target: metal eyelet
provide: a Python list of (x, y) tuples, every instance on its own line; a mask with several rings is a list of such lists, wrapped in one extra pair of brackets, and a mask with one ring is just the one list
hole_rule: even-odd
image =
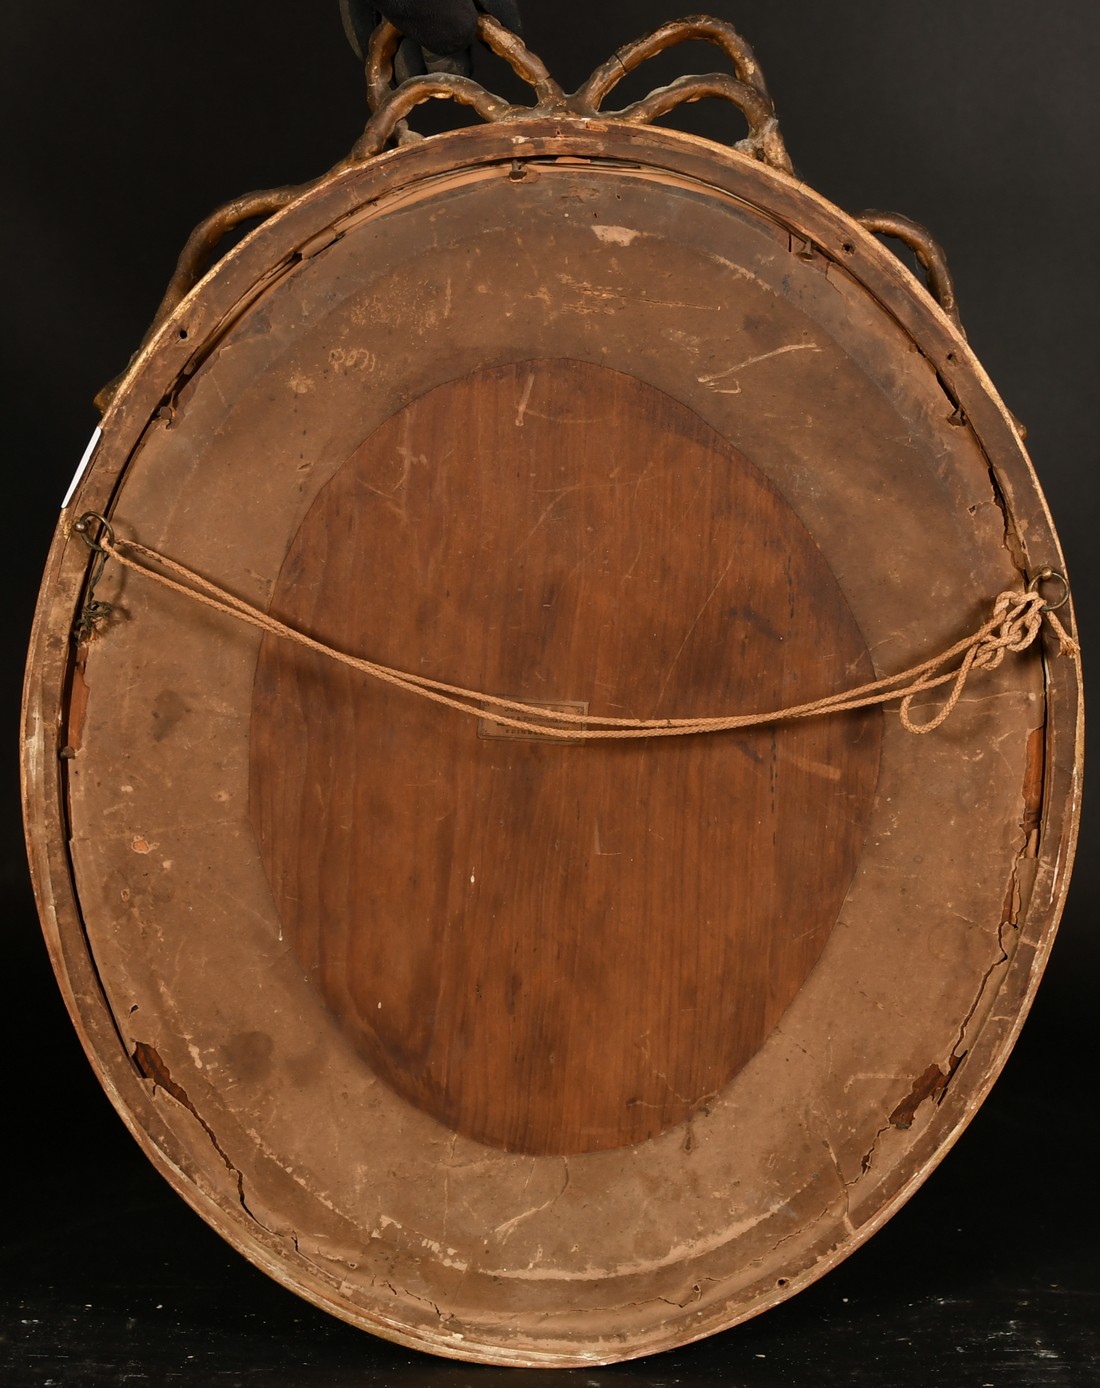
[(94, 511), (88, 511), (82, 515), (72, 528), (73, 532), (79, 535), (89, 549), (98, 554), (105, 554), (106, 552), (100, 542), (100, 537), (105, 536), (109, 543), (113, 544), (115, 540), (113, 528), (104, 516)]
[(1067, 578), (1059, 571), (1046, 567), (1036, 572), (1028, 584), (1028, 592), (1039, 592), (1043, 584), (1049, 582), (1055, 582), (1061, 585), (1062, 591), (1060, 598), (1053, 602), (1046, 602), (1041, 610), (1045, 612), (1053, 612), (1066, 604), (1070, 595), (1070, 588)]

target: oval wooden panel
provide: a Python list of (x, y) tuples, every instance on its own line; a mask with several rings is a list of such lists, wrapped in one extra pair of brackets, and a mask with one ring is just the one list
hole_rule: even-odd
[[(251, 719), (252, 814), (281, 917), (300, 956), (369, 1062), (398, 1092), (458, 1132), (515, 1153), (573, 1153), (637, 1143), (680, 1123), (713, 1099), (770, 1032), (819, 957), (852, 877), (876, 780), (881, 714), (813, 721), (734, 736), (571, 744), (504, 735), (503, 729), (378, 686), (272, 637), (261, 655)], [(680, 403), (626, 375), (578, 361), (531, 361), (463, 377), (412, 403), (367, 438), (316, 499), (291, 546), (273, 595), (274, 612), (342, 649), (362, 651), (434, 679), (607, 716), (675, 716), (799, 703), (874, 674), (864, 643), (830, 570), (798, 518), (752, 466)]]
[(50, 555), (31, 655), (24, 728), (29, 842), (45, 930), (69, 1006), (106, 1088), (166, 1178), (235, 1245), (285, 1284), (351, 1322), (405, 1344), (493, 1364), (588, 1366), (680, 1345), (760, 1312), (821, 1275), (889, 1218), (949, 1148), (1003, 1063), (1046, 959), (1066, 882), (1077, 818), (1079, 679), (1049, 642), (975, 678), (946, 725), (924, 738), (903, 731), (895, 708), (733, 736), (591, 745), (522, 738), (351, 675), (108, 564), (95, 595), (115, 607), (89, 640), (69, 639), (85, 597), (89, 554), (70, 526), (88, 508), (250, 601), (356, 653), (504, 697), (613, 716), (737, 712), (809, 698), (908, 666), (976, 627), (997, 594), (1060, 562), (1056, 538), (1015, 428), (959, 334), (879, 242), (799, 183), (682, 135), (563, 120), (455, 133), (338, 173), (234, 248), (133, 366)]

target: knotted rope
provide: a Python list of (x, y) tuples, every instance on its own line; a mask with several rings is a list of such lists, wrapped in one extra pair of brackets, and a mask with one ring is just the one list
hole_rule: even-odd
[[(572, 742), (678, 736), (739, 730), (875, 706), (900, 698), (901, 725), (912, 734), (925, 734), (941, 726), (955, 709), (973, 672), (997, 670), (1008, 652), (1023, 652), (1039, 638), (1044, 621), (1052, 628), (1061, 652), (1075, 659), (1080, 651), (1037, 588), (1041, 578), (1062, 576), (1045, 571), (1024, 591), (1004, 591), (996, 598), (991, 617), (973, 632), (935, 656), (899, 672), (820, 699), (763, 712), (705, 717), (637, 719), (608, 717), (548, 708), (533, 716), (530, 704), (434, 680), (343, 652), (283, 622), (206, 579), (184, 565), (136, 541), (117, 539), (104, 518), (89, 512), (75, 526), (92, 549), (161, 586), (252, 627), (326, 657), (343, 666), (436, 703), (509, 729)], [(912, 716), (913, 702), (921, 693), (950, 684), (947, 700), (930, 719), (919, 723)], [(100, 525), (99, 540), (90, 538), (90, 522)]]

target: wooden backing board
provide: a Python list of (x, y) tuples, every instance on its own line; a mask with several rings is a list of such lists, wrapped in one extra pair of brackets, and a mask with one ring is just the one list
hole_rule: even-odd
[[(877, 773), (878, 718), (826, 719), (734, 737), (591, 744), (521, 738), (394, 689), (364, 689), (362, 677), (271, 637), (258, 664), (250, 740), (253, 822), (279, 915), (302, 961), (376, 1073), (451, 1129), (507, 1151), (543, 1155), (634, 1145), (688, 1119), (717, 1095), (769, 1034), (815, 964), (852, 879)], [(771, 708), (873, 676), (869, 655), (818, 549), (779, 496), (683, 407), (632, 377), (574, 360), (522, 362), (442, 385), (385, 422), (323, 488), (294, 539), (274, 592), (273, 611), (343, 649), (371, 650), (430, 677), (611, 716), (690, 714), (716, 708)]]
[(935, 735), (909, 736), (891, 709), (730, 736), (593, 745), (501, 736), (500, 729), (376, 686), (109, 566), (96, 595), (116, 604), (110, 620), (76, 651), (69, 640), (88, 557), (68, 527), (85, 508), (110, 509), (114, 525), (326, 640), (408, 670), (522, 700), (617, 717), (714, 713), (806, 700), (909, 664), (972, 629), (998, 593), (1060, 555), (1014, 426), (957, 332), (875, 240), (793, 180), (686, 136), (564, 120), (457, 133), (337, 176), (234, 249), (135, 362), (50, 558), (28, 671), (25, 769), (32, 858), (47, 936), (74, 1018), (107, 1089), (154, 1160), (206, 1219), (280, 1280), (347, 1319), (407, 1344), (484, 1362), (581, 1365), (665, 1349), (746, 1318), (818, 1276), (872, 1232), (927, 1174), (982, 1099), (1025, 1013), (1057, 920), (1075, 832), (1079, 694), (1075, 664), (1031, 651), (982, 679)]

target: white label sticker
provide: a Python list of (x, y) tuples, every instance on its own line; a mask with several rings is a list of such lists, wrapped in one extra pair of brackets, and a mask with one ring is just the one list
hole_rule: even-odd
[(88, 466), (102, 436), (102, 429), (97, 426), (94, 431), (83, 454), (76, 471), (63, 500), (61, 506), (62, 512), (68, 507), (77, 488)]

